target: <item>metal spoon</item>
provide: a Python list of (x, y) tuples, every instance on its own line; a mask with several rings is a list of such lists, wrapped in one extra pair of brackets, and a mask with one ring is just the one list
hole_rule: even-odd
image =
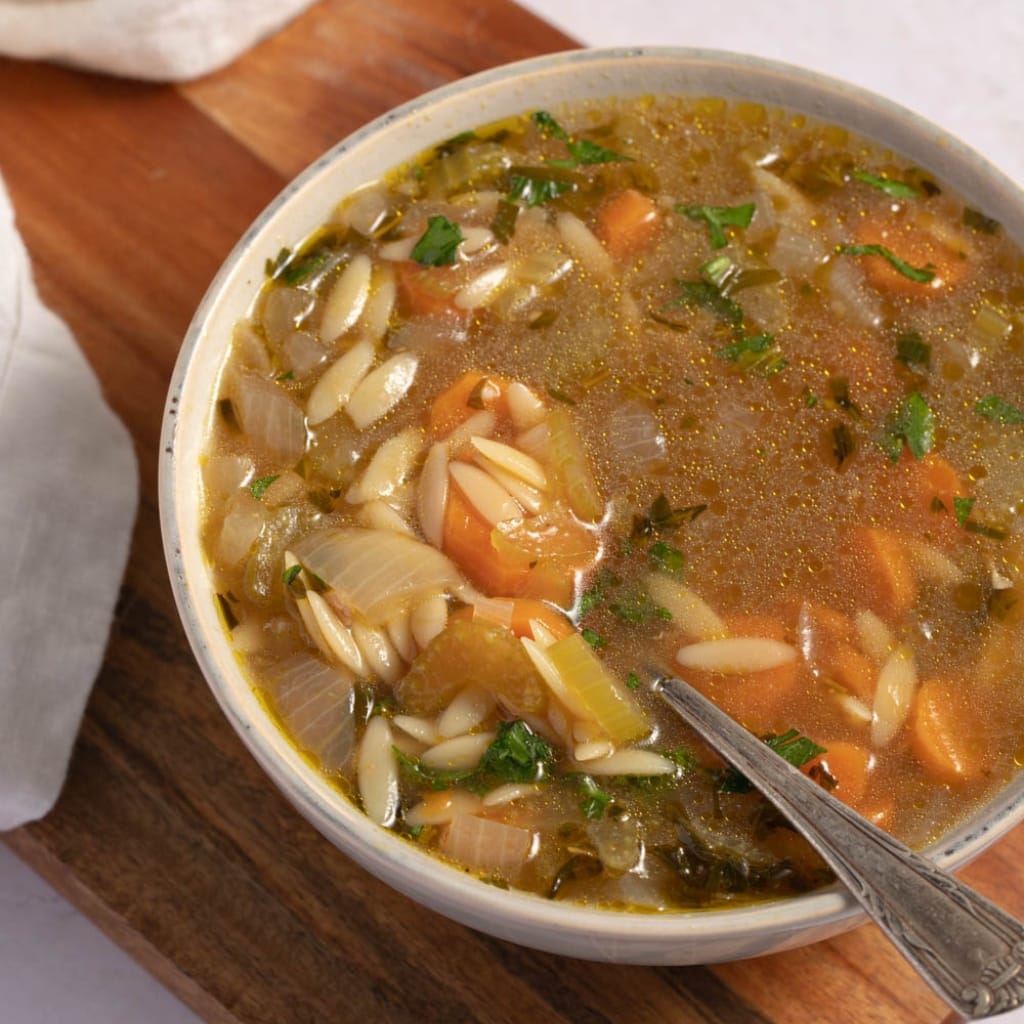
[(966, 1020), (986, 1018), (1024, 1004), (1024, 926), (981, 896), (858, 815), (785, 760), (687, 684), (676, 678), (659, 677), (655, 685), (666, 702), (762, 792), (812, 845), (926, 982)]

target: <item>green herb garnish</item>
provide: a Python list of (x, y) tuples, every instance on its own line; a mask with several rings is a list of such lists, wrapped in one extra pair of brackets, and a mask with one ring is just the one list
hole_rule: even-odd
[(547, 161), (551, 166), (570, 168), (575, 166), (627, 161), (631, 158), (615, 152), (586, 139), (573, 139), (562, 127), (551, 114), (545, 111), (536, 111), (531, 118), (541, 131), (565, 143), (570, 155), (569, 159), (557, 159)]
[(1001, 226), (999, 221), (986, 215), (974, 208), (965, 207), (962, 217), (962, 221), (965, 225), (978, 232), (991, 235), (997, 234)]
[[(817, 744), (793, 728), (780, 735), (763, 737), (765, 744), (794, 767), (800, 768), (815, 757), (827, 752), (825, 748)], [(750, 792), (756, 787), (737, 769), (730, 767), (722, 773), (719, 788), (720, 792), (740, 794)]]
[(897, 256), (885, 246), (878, 244), (865, 244), (861, 245), (838, 245), (835, 252), (842, 255), (863, 256), (880, 256), (888, 262), (901, 274), (909, 279), (918, 283), (929, 283), (936, 277), (935, 272), (930, 265), (922, 268), (916, 268)]
[(285, 586), (288, 587), (292, 585), (302, 571), (302, 567), (300, 564), (296, 563), (285, 570), (282, 576), (282, 581)]
[(479, 764), (479, 773), (496, 776), (505, 782), (523, 783), (541, 781), (554, 757), (552, 749), (546, 741), (521, 720), (499, 722), (494, 739), (485, 752)]
[(685, 570), (686, 558), (683, 552), (676, 548), (670, 546), (662, 541), (658, 541), (648, 550), (648, 561), (651, 567), (673, 576), (681, 576)]
[(464, 237), (459, 226), (441, 215), (429, 217), (427, 228), (414, 247), (411, 254), (412, 259), (424, 266), (444, 266), (453, 264), (456, 259), (457, 250)]
[(717, 349), (715, 353), (718, 357), (737, 364), (742, 370), (752, 372), (762, 376), (768, 376), (783, 370), (788, 364), (771, 334), (764, 333), (750, 336), (740, 336), (736, 341)]
[(584, 628), (581, 632), (582, 637), (593, 649), (597, 650), (607, 645), (609, 641), (591, 628)]
[(540, 170), (529, 170), (511, 175), (508, 199), (513, 202), (522, 202), (529, 207), (540, 206), (567, 192), (576, 191), (576, 182), (563, 176)]
[(964, 525), (964, 529), (968, 532), (994, 540), (1005, 540), (1008, 535), (1008, 531), (1004, 529), (972, 520), (968, 520)]
[(641, 687), (641, 681), (637, 673), (632, 670), (627, 676), (625, 683), (628, 689), (635, 691)]
[(669, 610), (655, 603), (643, 587), (635, 586), (623, 590), (615, 602), (609, 604), (609, 610), (622, 622), (632, 625), (644, 624), (654, 619), (659, 619), (663, 621), (672, 621), (672, 616)]
[(905, 442), (915, 459), (921, 459), (932, 447), (934, 439), (934, 416), (927, 402), (920, 393), (915, 391), (905, 398), (894, 412), (886, 420), (881, 446), (894, 464), (898, 461)]
[(581, 775), (579, 781), (580, 788), (584, 795), (584, 800), (579, 804), (583, 813), (588, 819), (597, 820), (601, 818), (612, 799), (611, 795), (600, 788), (590, 775)]
[(837, 461), (837, 468), (842, 466), (845, 461), (854, 453), (856, 446), (853, 436), (846, 423), (840, 423), (832, 428), (833, 452)]
[(496, 213), (491, 223), (491, 229), (498, 241), (506, 245), (514, 235), (515, 227), (520, 209), (519, 205), (510, 198), (503, 197), (499, 200)]
[(266, 277), (272, 280), (276, 279), (281, 270), (286, 266), (292, 255), (292, 250), (283, 246), (273, 259), (267, 258), (265, 262), (265, 273)]
[(734, 301), (722, 294), (721, 290), (713, 283), (705, 280), (693, 281), (678, 280), (676, 283), (680, 290), (680, 296), (666, 304), (666, 309), (682, 305), (705, 309), (724, 322), (735, 329), (740, 329), (743, 319), (743, 309)]
[(975, 498), (954, 497), (953, 502), (955, 515), (958, 523), (961, 527), (965, 526), (969, 518), (972, 509), (976, 500)]
[(979, 400), (975, 405), (975, 410), (977, 414), (987, 419), (997, 422), (1014, 425), (1024, 424), (1024, 411), (996, 395), (992, 394)]
[(896, 359), (906, 365), (919, 365), (928, 371), (931, 367), (931, 346), (925, 342), (918, 331), (910, 331), (898, 335), (897, 344)]
[(294, 264), (290, 263), (280, 270), (276, 276), (283, 280), (288, 286), (295, 286), (305, 281), (314, 275), (326, 265), (333, 258), (329, 251), (319, 251), (304, 256)]
[(621, 583), (621, 578), (616, 575), (606, 566), (602, 566), (596, 575), (589, 588), (581, 594), (576, 612), (576, 619), (585, 618), (589, 613), (605, 602), (609, 595), (609, 591)]
[(398, 748), (393, 748), (400, 767), (435, 790), (446, 790), (459, 783), (474, 792), (485, 792), (500, 784), (510, 782), (541, 782), (547, 779), (550, 764), (554, 761), (554, 754), (549, 744), (521, 720), (500, 722), (494, 739), (484, 753), (477, 767), (459, 770), (436, 769), (423, 764), (420, 759), (403, 754)]
[(632, 532), (633, 537), (649, 536), (665, 531), (674, 531), (684, 524), (692, 522), (708, 508), (705, 504), (674, 508), (662, 492), (652, 503), (646, 515), (642, 516), (634, 516)]
[(879, 190), (894, 198), (918, 198), (922, 193), (913, 186), (904, 182), (873, 174), (866, 171), (856, 169), (850, 174), (854, 179)]
[(723, 248), (729, 242), (724, 229), (728, 226), (746, 228), (751, 224), (757, 206), (753, 202), (731, 207), (701, 205), (686, 205), (680, 204), (675, 207), (676, 212), (683, 213), (692, 220), (702, 220), (707, 222), (712, 249)]
[(274, 474), (254, 480), (250, 486), (250, 492), (253, 497), (258, 499), (262, 497), (273, 482), (279, 478), (280, 474)]

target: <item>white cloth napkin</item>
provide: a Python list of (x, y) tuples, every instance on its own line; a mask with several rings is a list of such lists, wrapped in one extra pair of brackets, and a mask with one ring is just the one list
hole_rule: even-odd
[[(96, 379), (67, 327), (40, 303), (4, 184), (0, 177), (0, 563), (7, 572), (0, 593), (0, 832), (46, 815), (59, 795), (87, 699), (100, 665), (126, 560), (137, 504), (138, 474), (131, 437), (105, 403)], [(174, 80), (198, 76), (221, 66), (311, 4), (310, 0), (21, 0), (0, 0), (0, 55), (58, 61), (85, 68), (147, 79)]]
[(0, 0), (0, 52), (14, 57), (51, 60), (126, 76), (157, 80), (180, 80), (196, 77), (223, 66), (260, 39), (278, 29), (314, 0)]
[(0, 178), (0, 563), (5, 569), (5, 583), (0, 589), (0, 831), (43, 816), (52, 806), (61, 787), (86, 700), (100, 664), (125, 563), (137, 502), (138, 475), (131, 437), (104, 402), (98, 382), (64, 323), (42, 305), (32, 280), (28, 257), (15, 226), (10, 200)]

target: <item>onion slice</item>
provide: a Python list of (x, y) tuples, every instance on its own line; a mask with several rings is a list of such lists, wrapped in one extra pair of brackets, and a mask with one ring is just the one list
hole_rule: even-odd
[(353, 709), (355, 697), (351, 675), (307, 654), (299, 654), (281, 663), (268, 674), (271, 698), (276, 711), (299, 747), (317, 758), (324, 772), (332, 773), (345, 769), (352, 759), (355, 742)]
[(380, 625), (402, 610), (440, 592), (449, 592), (468, 598), (472, 592), (452, 562), (438, 550), (410, 536), (391, 530), (378, 530), (353, 527), (328, 529), (312, 533), (293, 546), (292, 550), (305, 569), (319, 577), (335, 590), (344, 604), (354, 609), (370, 623)]

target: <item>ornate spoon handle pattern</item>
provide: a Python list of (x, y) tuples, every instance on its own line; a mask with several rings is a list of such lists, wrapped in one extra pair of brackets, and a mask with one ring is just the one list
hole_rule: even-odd
[(1024, 1004), (1024, 926), (988, 901), (857, 814), (787, 762), (683, 681), (661, 677), (656, 685), (664, 699), (786, 815), (792, 824), (813, 846), (924, 979), (965, 1019), (982, 1019)]

